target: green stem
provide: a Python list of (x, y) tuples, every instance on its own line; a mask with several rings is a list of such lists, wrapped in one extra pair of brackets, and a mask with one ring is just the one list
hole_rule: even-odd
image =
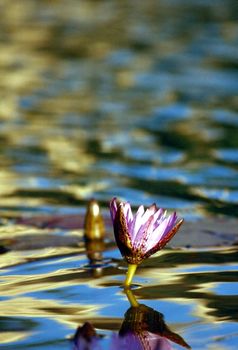
[(130, 286), (134, 275), (137, 268), (137, 265), (135, 264), (128, 264), (128, 270), (126, 276), (126, 278), (124, 283), (124, 287), (127, 288)]

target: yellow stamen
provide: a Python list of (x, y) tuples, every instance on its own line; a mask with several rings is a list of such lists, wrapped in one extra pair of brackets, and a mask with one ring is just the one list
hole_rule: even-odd
[(124, 290), (126, 291), (125, 292), (127, 296), (128, 300), (130, 303), (132, 307), (138, 307), (139, 305), (139, 304), (136, 299), (132, 291), (130, 291), (132, 290), (128, 288)]
[(128, 270), (126, 275), (126, 279), (124, 283), (124, 287), (127, 288), (131, 285), (132, 280), (137, 268), (137, 265), (135, 264), (128, 264)]

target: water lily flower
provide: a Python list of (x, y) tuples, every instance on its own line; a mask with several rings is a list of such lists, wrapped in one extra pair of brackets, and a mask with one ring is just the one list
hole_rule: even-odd
[(178, 219), (176, 212), (173, 213), (167, 217), (165, 209), (157, 208), (156, 204), (152, 204), (146, 211), (142, 205), (138, 209), (135, 215), (133, 215), (130, 204), (127, 202), (123, 202), (117, 203), (117, 199), (114, 197), (110, 203), (110, 211), (113, 224), (115, 239), (121, 253), (125, 258), (128, 263), (128, 270), (125, 284), (126, 288), (130, 285), (137, 267), (142, 261), (163, 248), (171, 239), (176, 233), (183, 222), (183, 219)]

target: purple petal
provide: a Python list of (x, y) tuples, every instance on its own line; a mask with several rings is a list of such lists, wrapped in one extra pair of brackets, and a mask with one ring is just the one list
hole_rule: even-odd
[[(142, 253), (143, 254), (147, 252), (147, 247), (149, 243), (149, 240), (153, 234), (154, 219), (152, 214), (149, 219), (147, 221), (143, 226), (143, 231), (139, 231), (136, 238), (136, 248), (140, 250)], [(137, 238), (138, 236), (138, 240)]]
[(141, 204), (138, 209), (136, 213), (132, 223), (131, 226), (131, 238), (133, 243), (135, 241), (136, 235), (140, 228), (142, 224), (142, 218), (141, 220), (143, 213), (144, 215), (144, 208)]
[(133, 244), (135, 249), (139, 248), (141, 245), (144, 239), (145, 234), (148, 228), (148, 222), (144, 223), (146, 224), (141, 225), (138, 231), (134, 237), (134, 241), (133, 239), (132, 244)]
[(171, 230), (174, 226), (175, 225), (177, 220), (177, 215), (175, 211), (174, 213), (169, 216), (169, 220), (166, 231), (166, 234), (171, 231)]
[(137, 215), (141, 217), (142, 217), (142, 216), (144, 213), (144, 206), (142, 205), (141, 204), (138, 208), (138, 209), (135, 216), (137, 216)]
[(164, 209), (160, 208), (154, 215), (154, 221), (153, 230), (155, 230), (157, 228), (161, 221), (163, 217), (165, 212)]
[(123, 209), (124, 215), (126, 219), (128, 225), (128, 229), (130, 227), (133, 221), (133, 215), (132, 213), (130, 204), (127, 202), (125, 203), (124, 204)]
[(110, 212), (113, 223), (114, 222), (117, 210), (117, 200), (115, 196), (111, 201), (110, 204)]
[[(144, 212), (141, 210), (142, 215), (135, 218), (134, 230), (133, 235), (132, 243), (134, 244), (135, 248), (142, 249), (142, 250), (146, 249), (147, 243), (148, 240), (154, 230), (158, 225), (155, 220), (163, 214), (163, 209), (159, 210), (157, 210), (157, 208), (155, 204), (153, 204)], [(138, 213), (140, 208), (139, 208), (137, 213)], [(144, 211), (144, 207), (143, 210)]]
[(171, 223), (174, 222), (172, 218), (173, 218), (173, 215), (170, 216), (162, 221), (158, 227), (154, 230), (152, 235), (151, 236), (147, 246), (146, 251), (150, 250), (153, 246), (157, 244), (164, 236), (165, 235), (170, 231), (170, 227), (172, 228), (174, 225), (171, 227)]
[(156, 206), (155, 205), (151, 205), (145, 212), (142, 217), (142, 222), (145, 223), (151, 216), (155, 214), (156, 210)]
[(164, 233), (163, 234), (161, 238), (162, 239), (169, 233), (176, 223), (177, 219), (177, 216), (175, 212), (169, 216), (167, 220), (167, 226)]

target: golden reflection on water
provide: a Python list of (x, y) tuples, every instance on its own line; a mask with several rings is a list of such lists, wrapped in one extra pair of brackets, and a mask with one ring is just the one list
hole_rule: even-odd
[(21, 275), (12, 276), (8, 276), (4, 277), (4, 282), (1, 283), (0, 290), (1, 295), (6, 296), (12, 296), (24, 294), (30, 292), (37, 292), (47, 290), (49, 290), (71, 286), (71, 287), (87, 283), (93, 286), (97, 283), (92, 282), (88, 283), (92, 280), (90, 275), (84, 277), (81, 273), (83, 270), (78, 268), (76, 272), (70, 270), (68, 271), (63, 269), (50, 273), (46, 274), (28, 275), (24, 275), (24, 280)]
[[(12, 271), (10, 275), (3, 275), (1, 279), (0, 294), (3, 299), (1, 303), (1, 313), (3, 317), (11, 318), (20, 317), (51, 319), (71, 329), (76, 329), (77, 325), (89, 320), (100, 329), (118, 330), (121, 322), (118, 316), (105, 315), (103, 310), (114, 303), (107, 296), (107, 291), (110, 291), (110, 286), (118, 288), (122, 283), (124, 271), (115, 267), (108, 267), (98, 266), (93, 264), (102, 263), (104, 251), (101, 246), (94, 247), (100, 254), (92, 255), (93, 249), (93, 244), (91, 241), (91, 248), (76, 255), (77, 249), (66, 247), (49, 248), (36, 251), (14, 251), (1, 255), (0, 260), (5, 260), (5, 267)], [(183, 251), (179, 250), (165, 250), (147, 261), (138, 268), (137, 278), (147, 282), (139, 283), (134, 290), (134, 294), (138, 299), (139, 303), (143, 300), (154, 301), (158, 303), (162, 301), (190, 309), (190, 316), (194, 319), (188, 324), (207, 324), (217, 322), (222, 316), (218, 308), (213, 306), (214, 302), (219, 301), (219, 296), (212, 292), (219, 280), (219, 274), (217, 282), (202, 279), (212, 278), (214, 265), (205, 263), (209, 256), (206, 252), (200, 252), (196, 258), (193, 251)], [(78, 299), (63, 298), (65, 289), (74, 294), (77, 288)], [(188, 327), (187, 321), (185, 320), (172, 327), (177, 331)], [(25, 264), (24, 274), (10, 267), (15, 258), (16, 268), (21, 268), (21, 263)], [(94, 302), (91, 293), (104, 294), (104, 298)], [(37, 272), (31, 274), (31, 260), (36, 262)], [(222, 261), (224, 258), (221, 249), (213, 251)], [(228, 249), (225, 253), (228, 259), (230, 254), (236, 249)], [(11, 337), (7, 331), (5, 342), (11, 342)], [(98, 267), (100, 271), (96, 278), (92, 278)], [(89, 288), (91, 297), (87, 297), (86, 287)], [(46, 294), (53, 294), (55, 299), (49, 299)], [(120, 290), (118, 296), (125, 298), (124, 293)], [(200, 272), (186, 271), (192, 268)], [(200, 255), (201, 264), (196, 262)], [(195, 264), (190, 264), (193, 257)], [(203, 266), (206, 267), (206, 271), (202, 272)], [(189, 265), (185, 259), (191, 260)], [(74, 267), (66, 268), (67, 264)], [(124, 267), (119, 260), (119, 266)], [(27, 294), (34, 293), (33, 297)], [(26, 338), (28, 333), (23, 333)], [(52, 270), (47, 272), (48, 267)], [(223, 299), (225, 305), (227, 300)], [(195, 276), (199, 276), (198, 281)]]
[[(85, 154), (85, 147), (83, 143), (83, 137), (78, 134), (77, 136), (80, 141), (80, 147), (75, 143), (70, 143), (67, 138), (59, 137), (53, 139), (49, 139), (45, 141), (44, 145), (48, 152), (49, 157), (54, 165), (59, 167), (63, 170), (74, 171), (80, 173), (85, 173), (93, 162), (94, 160), (93, 156), (89, 156), (88, 154)], [(77, 160), (80, 159), (80, 162)]]
[(62, 186), (62, 190), (63, 189), (65, 193), (68, 193), (75, 197), (77, 199), (81, 199), (87, 197), (93, 197), (93, 194), (97, 191), (106, 190), (109, 186), (108, 182), (106, 181), (102, 181), (98, 182), (94, 181), (88, 181), (90, 182), (86, 185), (68, 185)]
[(103, 305), (91, 304), (83, 305), (79, 303), (64, 303), (51, 300), (35, 298), (31, 297), (19, 297), (12, 299), (1, 301), (1, 316), (6, 317), (34, 317), (51, 318), (55, 319), (60, 323), (67, 324), (71, 326), (71, 327), (75, 327), (75, 324), (86, 318), (92, 319), (98, 316), (99, 312)]
[(13, 342), (21, 341), (28, 338), (31, 333), (29, 332), (21, 331), (23, 330), (19, 331), (12, 330), (12, 332), (8, 331), (9, 332), (3, 331), (5, 332), (0, 332), (0, 344), (15, 343)]

